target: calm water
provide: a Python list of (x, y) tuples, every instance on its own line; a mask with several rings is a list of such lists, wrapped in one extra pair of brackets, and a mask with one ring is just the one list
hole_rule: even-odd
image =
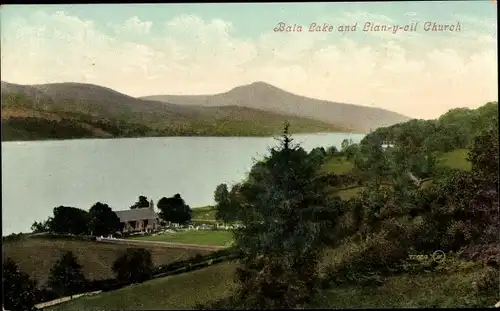
[[(54, 207), (64, 205), (88, 210), (93, 204), (99, 201), (106, 203), (114, 210), (126, 209), (136, 201), (139, 195), (144, 195), (156, 202), (162, 197), (179, 193), (192, 208), (213, 204), (213, 194), (216, 186), (221, 183), (231, 184), (241, 181), (252, 166), (253, 160), (267, 154), (267, 148), (276, 145), (277, 141), (272, 138), (220, 137), (169, 137), (162, 138), (50, 141), (26, 142), (2, 142), (2, 234), (6, 235), (15, 232), (28, 232), (34, 221), (44, 220), (51, 215)], [(343, 138), (350, 138), (357, 143), (364, 135), (335, 133), (333, 134), (316, 134), (294, 135), (295, 142), (300, 142), (307, 151), (319, 146), (328, 147), (333, 145), (339, 148)]]

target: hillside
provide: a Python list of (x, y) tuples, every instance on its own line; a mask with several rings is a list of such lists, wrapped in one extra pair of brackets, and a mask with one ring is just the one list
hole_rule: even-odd
[(349, 128), (307, 118), (285, 115), (261, 110), (235, 106), (217, 107), (186, 106), (134, 98), (107, 88), (95, 85), (76, 83), (61, 83), (37, 85), (19, 85), (3, 82), (1, 86), (2, 112), (2, 139), (6, 141), (19, 140), (94, 138), (170, 136), (270, 136), (278, 133), (286, 119), (290, 122), (294, 133), (337, 132), (353, 131)]
[(181, 96), (175, 95), (158, 95), (142, 97), (142, 99), (159, 101), (186, 106), (204, 106), (208, 107), (223, 106), (238, 106), (245, 107), (315, 119), (330, 123), (337, 124), (363, 132), (367, 132), (373, 129), (407, 121), (411, 118), (384, 109), (348, 104), (332, 102), (309, 98), (293, 94), (271, 85), (263, 82), (256, 82), (251, 84), (237, 87), (225, 93), (210, 95)]

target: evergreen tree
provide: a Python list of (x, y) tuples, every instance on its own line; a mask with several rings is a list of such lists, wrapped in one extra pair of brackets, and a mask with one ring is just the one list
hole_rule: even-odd
[(244, 307), (255, 308), (292, 308), (304, 306), (314, 296), (319, 285), (317, 266), (325, 245), (326, 228), (331, 228), (335, 219), (335, 209), (328, 206), (323, 186), (316, 178), (317, 167), (315, 161), (309, 161), (307, 151), (293, 144), (293, 140), (288, 132), (289, 126), (287, 122), (279, 147), (270, 149), (270, 155), (253, 167), (247, 180), (241, 187), (240, 191), (243, 198), (240, 208), (244, 211), (239, 217), (243, 224), (242, 228), (235, 231), (236, 246), (242, 255), (242, 267), (237, 274), (240, 285), (239, 297)]
[(53, 291), (62, 296), (73, 295), (84, 290), (86, 284), (86, 280), (82, 272), (82, 266), (78, 262), (74, 254), (70, 251), (67, 251), (60, 259), (51, 270), (48, 282), (49, 287), (51, 287)]

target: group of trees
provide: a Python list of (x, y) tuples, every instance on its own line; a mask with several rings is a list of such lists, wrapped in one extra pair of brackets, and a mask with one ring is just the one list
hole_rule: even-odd
[[(87, 211), (78, 208), (65, 206), (60, 206), (53, 209), (53, 216), (43, 222), (34, 222), (31, 228), (34, 233), (49, 232), (60, 234), (89, 235), (97, 236), (113, 234), (121, 230), (120, 220), (114, 211), (106, 204), (98, 202)], [(190, 221), (192, 213), (190, 206), (185, 203), (180, 194), (176, 194), (170, 198), (163, 197), (158, 201), (157, 208), (160, 210), (159, 217), (168, 222), (185, 224)], [(148, 201), (147, 197), (141, 195), (136, 203), (134, 203), (129, 209), (144, 208), (154, 208), (153, 200)]]
[[(3, 265), (2, 283), (4, 292), (3, 300), (4, 308), (11, 311), (26, 311), (37, 310), (34, 305), (40, 301), (42, 289), (40, 289), (35, 281), (31, 279), (29, 275), (21, 271), (18, 265), (10, 258), (6, 258)], [(55, 263), (51, 270), (45, 289), (51, 292), (54, 297), (59, 297), (72, 296), (78, 293), (84, 292), (88, 287), (91, 282), (84, 275), (82, 266), (73, 252), (69, 251), (62, 255), (60, 259)], [(113, 263), (112, 269), (115, 274), (117, 282), (122, 284), (141, 282), (150, 278), (153, 272), (154, 266), (150, 252), (145, 249), (139, 248), (128, 248), (121, 253)]]
[(168, 198), (164, 197), (159, 200), (157, 206), (160, 211), (158, 216), (165, 221), (182, 224), (188, 223), (192, 217), (192, 211), (189, 205), (188, 206), (179, 194), (175, 194), (174, 196)]
[[(160, 211), (158, 215), (163, 220), (168, 222), (175, 223), (183, 224), (188, 223), (191, 219), (192, 211), (189, 205), (187, 205), (183, 199), (180, 194), (176, 194), (171, 197), (163, 197), (157, 202), (157, 207)], [(148, 207), (154, 209), (154, 204), (153, 200), (148, 201), (148, 199), (146, 196), (140, 195), (137, 202), (132, 205), (129, 209), (144, 208)]]
[[(415, 120), (371, 133), (359, 144), (345, 141), (340, 152), (334, 154), (353, 160), (355, 173), (362, 174), (364, 186), (360, 193), (348, 200), (333, 197), (316, 173), (327, 153), (319, 148), (308, 154), (301, 148), (292, 144), (286, 128), (279, 147), (271, 149), (269, 155), (254, 165), (245, 181), (234, 186), (230, 192), (226, 184), (219, 185), (214, 193), (218, 219), (238, 220), (245, 225), (235, 230), (236, 248), (242, 255), (237, 275), (238, 290), (232, 298), (217, 307), (272, 308), (288, 308), (305, 307), (313, 298), (320, 284), (317, 273), (318, 263), (324, 250), (347, 238), (371, 245), (357, 267), (354, 262), (345, 270), (334, 270), (336, 277), (352, 273), (356, 269), (362, 270), (361, 276), (374, 275), (385, 269), (392, 272), (410, 252), (432, 252), (437, 249), (456, 252), (468, 259), (473, 259), (498, 268), (499, 245), (498, 184), (499, 142), (497, 114), (490, 103), (474, 111), (462, 110), (452, 111), (438, 120), (431, 122)], [(449, 151), (458, 148), (469, 148), (468, 159), (472, 165), (471, 172), (452, 169), (436, 172), (435, 152)], [(449, 128), (455, 128), (456, 124), (470, 126), (467, 136), (460, 130), (458, 137), (449, 137)], [(413, 179), (413, 175), (433, 177), (433, 181), (424, 187)], [(439, 137), (450, 145), (437, 148), (430, 141)], [(392, 148), (384, 149), (381, 144), (392, 144)], [(472, 122), (462, 115), (472, 117)]]
[[(29, 275), (21, 271), (17, 263), (10, 258), (6, 258), (3, 266), (2, 283), (4, 290), (3, 302), (5, 310), (18, 311), (24, 311), (37, 310), (34, 305), (39, 302), (42, 291), (38, 286), (37, 282), (31, 279)], [(73, 253), (70, 251), (63, 254), (61, 258), (55, 263), (51, 270), (46, 286), (48, 290), (58, 297), (67, 296), (71, 296), (84, 290), (87, 284), (87, 281), (82, 272), (82, 267)]]
[(84, 210), (72, 207), (64, 206), (60, 206), (53, 209), (53, 216), (44, 222), (43, 223), (35, 222), (31, 228), (33, 232), (50, 232), (60, 234), (89, 235), (106, 235), (113, 234), (120, 230), (120, 220), (114, 211), (106, 204), (99, 202), (91, 207), (88, 212)]
[(439, 118), (435, 120), (413, 120), (388, 127), (380, 128), (366, 135), (361, 142), (362, 145), (371, 142), (377, 144), (384, 142), (390, 142), (405, 149), (409, 152), (419, 151), (432, 152), (436, 151), (441, 152), (447, 152), (454, 149), (467, 148), (479, 133), (492, 124), (498, 121), (498, 102), (490, 102), (476, 109), (462, 108), (453, 109), (444, 114)]

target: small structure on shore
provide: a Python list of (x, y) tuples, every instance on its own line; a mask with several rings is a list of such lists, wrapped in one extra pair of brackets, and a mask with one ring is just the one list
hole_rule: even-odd
[(153, 205), (150, 205), (150, 207), (140, 208), (118, 211), (115, 212), (120, 220), (122, 233), (128, 233), (140, 231), (147, 232), (152, 232), (158, 229), (159, 223), (159, 218), (157, 214), (154, 210)]

